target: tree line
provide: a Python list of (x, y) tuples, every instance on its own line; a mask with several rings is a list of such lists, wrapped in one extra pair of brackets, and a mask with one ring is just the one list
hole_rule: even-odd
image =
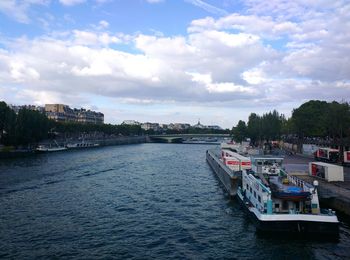
[[(43, 113), (25, 108), (21, 108), (17, 115), (5, 102), (1, 101), (0, 104), (0, 144), (11, 146), (26, 146), (31, 144), (34, 145), (39, 142), (46, 139), (53, 139), (59, 136), (63, 136), (66, 138), (93, 133), (100, 137), (117, 136), (123, 135), (124, 136), (150, 134), (160, 133), (151, 129), (146, 131), (139, 125), (128, 125), (122, 124), (118, 125), (108, 124), (85, 124), (74, 122), (56, 122), (47, 118), (47, 116)], [(200, 129), (192, 128), (181, 130), (164, 130), (164, 133), (170, 134), (179, 133), (199, 134), (202, 133), (229, 133), (229, 130)]]
[(19, 110), (18, 115), (4, 102), (0, 102), (0, 143), (6, 145), (24, 145), (37, 142), (41, 140), (47, 136), (50, 123), (47, 117), (43, 114), (37, 111), (30, 110), (24, 108)]
[(275, 110), (271, 112), (266, 113), (261, 116), (255, 113), (250, 113), (247, 123), (241, 119), (236, 126), (232, 128), (232, 134), (235, 141), (240, 142), (250, 137), (251, 142), (256, 145), (266, 141), (279, 140), (283, 138), (293, 138), (301, 141), (307, 138), (326, 138), (339, 141), (341, 144), (344, 139), (350, 137), (350, 105), (346, 102), (329, 102), (316, 100), (312, 100), (302, 104), (299, 108), (293, 109), (291, 118), (286, 119), (286, 117)]
[(49, 138), (53, 139), (58, 135), (77, 135), (89, 133), (101, 133), (104, 135), (140, 135), (144, 132), (140, 126), (134, 125), (91, 124), (85, 124), (73, 122), (56, 122), (50, 119), (43, 113), (25, 108), (20, 109), (17, 114), (5, 102), (1, 101), (0, 104), (0, 144), (15, 146), (23, 146), (31, 144), (35, 144), (45, 139)]

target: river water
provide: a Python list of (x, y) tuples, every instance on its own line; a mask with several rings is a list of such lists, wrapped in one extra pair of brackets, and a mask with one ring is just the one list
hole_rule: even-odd
[(205, 161), (205, 151), (213, 146), (201, 145), (169, 144), (142, 144), (122, 146), (106, 147), (87, 150), (61, 152), (50, 154), (36, 155), (30, 158), (0, 161), (0, 258), (22, 259), (27, 258), (70, 258), (89, 259), (93, 258), (120, 259), (211, 259), (233, 258), (242, 259), (338, 259), (350, 258), (350, 227), (348, 222), (342, 221), (339, 241), (333, 242), (288, 239), (283, 237), (260, 237), (255, 232), (255, 228), (235, 200), (230, 200), (217, 179)]

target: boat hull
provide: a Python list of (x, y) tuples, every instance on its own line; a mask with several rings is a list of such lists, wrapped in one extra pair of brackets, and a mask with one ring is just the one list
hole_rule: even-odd
[(236, 196), (238, 188), (241, 183), (241, 177), (238, 173), (231, 170), (221, 162), (214, 152), (213, 152), (209, 150), (206, 153), (206, 158), (208, 163), (220, 181), (223, 185), (226, 191), (229, 193), (230, 197), (232, 197)]
[(319, 222), (305, 221), (262, 221), (255, 217), (255, 225), (258, 232), (263, 233), (280, 233), (301, 236), (305, 235), (309, 237), (313, 237), (317, 238), (320, 236), (324, 236), (324, 238), (335, 238), (339, 236), (339, 227), (338, 223)]
[(67, 148), (44, 148), (40, 149), (36, 149), (35, 151), (39, 153), (55, 152), (57, 152), (67, 150)]

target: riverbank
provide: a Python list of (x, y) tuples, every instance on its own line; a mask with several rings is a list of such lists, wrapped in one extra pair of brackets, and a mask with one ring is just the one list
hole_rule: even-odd
[[(84, 142), (96, 144), (100, 146), (110, 146), (119, 145), (136, 144), (149, 142), (148, 136), (119, 136), (114, 138), (92, 139), (84, 140)], [(35, 154), (35, 148), (21, 149), (16, 149), (13, 147), (3, 147), (0, 151), (0, 159), (18, 158), (30, 156)], [(66, 146), (67, 143), (81, 143), (83, 140), (68, 140), (70, 141), (62, 140), (58, 140), (54, 142), (50, 140), (51, 141), (45, 141), (38, 144), (38, 145), (49, 146), (56, 146), (57, 144), (60, 146)], [(83, 149), (88, 149), (86, 148), (80, 148)]]

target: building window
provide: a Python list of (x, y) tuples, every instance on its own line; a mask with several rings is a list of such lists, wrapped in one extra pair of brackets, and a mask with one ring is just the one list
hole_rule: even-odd
[(282, 209), (285, 210), (289, 209), (288, 208), (288, 201), (283, 201), (282, 205)]
[(275, 208), (279, 208), (280, 207), (279, 203), (275, 203)]

